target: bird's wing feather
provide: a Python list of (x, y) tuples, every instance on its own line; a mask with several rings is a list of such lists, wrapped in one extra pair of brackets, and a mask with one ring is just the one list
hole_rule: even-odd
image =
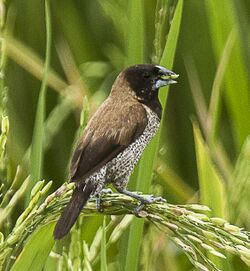
[(121, 152), (139, 136), (144, 130), (147, 124), (147, 119), (146, 112), (142, 105), (138, 103), (126, 104), (126, 102), (122, 104), (118, 102), (115, 103), (107, 100), (99, 109), (90, 120), (89, 124), (86, 128), (82, 138), (73, 155), (71, 167), (71, 180), (80, 184), (84, 183), (86, 178), (103, 166), (106, 163), (111, 160)]

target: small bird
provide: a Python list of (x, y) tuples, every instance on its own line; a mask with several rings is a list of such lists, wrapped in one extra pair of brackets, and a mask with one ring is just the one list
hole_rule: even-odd
[(102, 104), (92, 117), (89, 122), (73, 154), (70, 171), (71, 177), (71, 182), (75, 182), (76, 185), (71, 198), (56, 225), (54, 232), (54, 239), (60, 239), (68, 233), (76, 221), (82, 209), (89, 199), (94, 196), (99, 197), (106, 185), (111, 183), (118, 192), (127, 195), (136, 199), (141, 203), (140, 206), (151, 203), (158, 199), (151, 196), (147, 197), (126, 190), (127, 183), (134, 168), (148, 143), (154, 136), (159, 128), (161, 116), (162, 108), (158, 98), (158, 92), (159, 88), (170, 84), (176, 83), (177, 74), (161, 66), (149, 64), (139, 64), (127, 68), (120, 73), (113, 84), (110, 95)]

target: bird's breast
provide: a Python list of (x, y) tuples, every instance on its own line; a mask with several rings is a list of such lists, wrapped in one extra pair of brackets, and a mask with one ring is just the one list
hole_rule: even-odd
[(128, 180), (129, 177), (140, 158), (145, 148), (156, 133), (158, 129), (160, 124), (160, 120), (156, 113), (155, 113), (147, 106), (143, 105), (146, 111), (147, 117), (148, 122), (142, 134), (123, 151), (119, 154), (107, 164), (107, 170), (108, 174), (107, 175), (108, 179), (112, 182), (123, 180)]

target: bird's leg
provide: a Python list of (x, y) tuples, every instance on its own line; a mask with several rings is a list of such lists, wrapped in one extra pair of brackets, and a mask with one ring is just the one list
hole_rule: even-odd
[(111, 194), (113, 191), (109, 188), (105, 189), (103, 189), (97, 194), (96, 195), (96, 209), (100, 212), (104, 211), (103, 210), (102, 205), (101, 207), (102, 203), (102, 195), (109, 194)]
[(155, 202), (158, 201), (165, 202), (166, 200), (161, 197), (154, 197), (153, 195), (143, 196), (137, 194), (133, 192), (129, 191), (124, 188), (118, 187), (116, 187), (116, 189), (119, 193), (127, 195), (138, 200), (140, 203), (133, 211), (137, 216), (139, 213), (143, 208), (146, 204), (150, 204)]

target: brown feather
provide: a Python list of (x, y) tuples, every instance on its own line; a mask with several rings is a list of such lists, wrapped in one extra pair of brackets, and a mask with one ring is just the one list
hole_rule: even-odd
[(146, 112), (142, 105), (135, 100), (132, 95), (126, 95), (126, 98), (120, 97), (119, 98), (115, 95), (111, 95), (101, 106), (92, 117), (74, 153), (71, 166), (71, 179), (72, 181), (84, 183), (84, 179), (85, 179), (102, 166), (116, 156), (122, 151), (142, 133), (146, 126), (147, 122)]
[(76, 187), (69, 202), (63, 212), (59, 220), (58, 221), (54, 230), (54, 235), (55, 239), (60, 239), (67, 234), (77, 219), (84, 205), (85, 205), (89, 198), (93, 190), (93, 187), (90, 183), (89, 185), (84, 187), (84, 188), (80, 187)]

